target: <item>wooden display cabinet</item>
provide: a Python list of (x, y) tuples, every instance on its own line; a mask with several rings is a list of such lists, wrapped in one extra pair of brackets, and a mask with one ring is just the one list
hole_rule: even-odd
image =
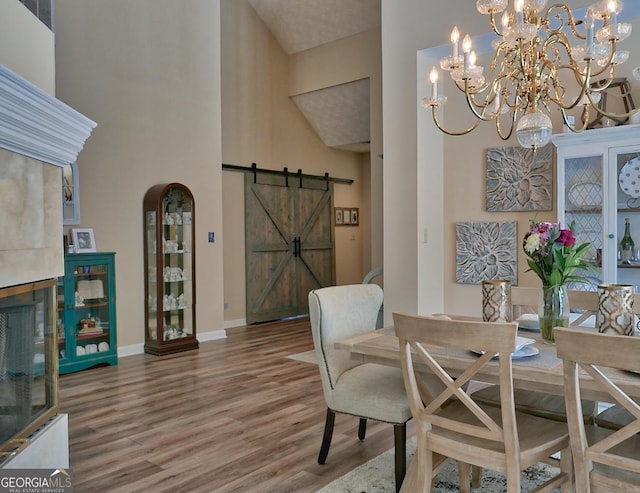
[(199, 344), (196, 338), (195, 315), (195, 213), (193, 196), (187, 187), (178, 183), (156, 185), (149, 189), (145, 195), (143, 203), (145, 284), (145, 352), (159, 356), (198, 348)]

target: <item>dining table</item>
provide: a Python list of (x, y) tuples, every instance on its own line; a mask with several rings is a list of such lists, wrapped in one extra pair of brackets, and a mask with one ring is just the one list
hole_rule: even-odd
[[(531, 347), (536, 349), (528, 352), (528, 357), (513, 357), (512, 362), (514, 388), (534, 390), (560, 395), (564, 395), (562, 360), (557, 357), (554, 343), (543, 341), (538, 330), (518, 328), (518, 336), (533, 339)], [(366, 363), (375, 363), (400, 367), (399, 340), (392, 325), (379, 329), (336, 341), (335, 348), (350, 352), (352, 359)], [(474, 352), (447, 348), (433, 348), (432, 354), (439, 364), (454, 378), (461, 374), (478, 355)], [(640, 358), (638, 373), (611, 369), (602, 370), (606, 375), (632, 398), (640, 399)], [(605, 393), (601, 392), (591, 377), (582, 371), (580, 375), (582, 397), (587, 399), (607, 402), (611, 398)], [(489, 363), (476, 375), (476, 379), (486, 383), (498, 383), (498, 360)], [(410, 492), (415, 488), (417, 471), (416, 461), (412, 461), (403, 484), (401, 492)], [(584, 326), (571, 326), (577, 330), (597, 330), (588, 324)], [(450, 318), (467, 319), (475, 319), (472, 317), (449, 315)], [(572, 490), (563, 488), (563, 492)]]

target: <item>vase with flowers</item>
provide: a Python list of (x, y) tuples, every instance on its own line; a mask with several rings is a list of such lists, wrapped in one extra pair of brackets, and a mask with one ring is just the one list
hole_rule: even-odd
[(569, 326), (569, 308), (567, 286), (568, 282), (590, 282), (585, 278), (575, 274), (576, 269), (587, 270), (592, 266), (583, 258), (590, 246), (588, 242), (577, 244), (574, 232), (574, 222), (564, 228), (559, 223), (539, 222), (534, 218), (530, 222), (530, 229), (524, 236), (523, 246), (525, 253), (528, 257), (527, 262), (530, 270), (536, 273), (542, 282), (542, 287), (539, 310), (539, 322), (542, 338), (548, 342), (554, 342), (553, 328), (557, 326)]

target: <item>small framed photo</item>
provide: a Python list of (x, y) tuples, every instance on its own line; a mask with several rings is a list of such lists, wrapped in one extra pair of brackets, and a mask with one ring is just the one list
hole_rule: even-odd
[(343, 223), (343, 209), (339, 208), (335, 208), (335, 224), (338, 225), (342, 225)]
[(354, 208), (350, 210), (350, 219), (351, 225), (358, 225), (359, 223), (359, 210), (358, 208)]
[(343, 224), (346, 225), (350, 225), (351, 223), (351, 218), (350, 209), (345, 209), (347, 208), (343, 209)]
[(76, 253), (81, 253), (96, 252), (96, 247), (94, 235), (94, 232), (92, 228), (73, 228), (72, 231), (73, 244), (74, 244)]

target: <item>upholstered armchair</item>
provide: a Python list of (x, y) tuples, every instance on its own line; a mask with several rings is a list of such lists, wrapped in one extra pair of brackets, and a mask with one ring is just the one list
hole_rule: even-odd
[(383, 299), (382, 289), (377, 284), (359, 284), (328, 287), (309, 292), (309, 309), (314, 344), (317, 356), (327, 410), (324, 434), (318, 459), (319, 464), (325, 464), (330, 447), (336, 412), (360, 417), (358, 436), (363, 441), (366, 433), (366, 419), (394, 424), (396, 492), (400, 489), (406, 470), (406, 423), (411, 417), (400, 369), (371, 363), (362, 363), (351, 359), (349, 352), (335, 349), (335, 340), (348, 338), (376, 329), (376, 322)]

